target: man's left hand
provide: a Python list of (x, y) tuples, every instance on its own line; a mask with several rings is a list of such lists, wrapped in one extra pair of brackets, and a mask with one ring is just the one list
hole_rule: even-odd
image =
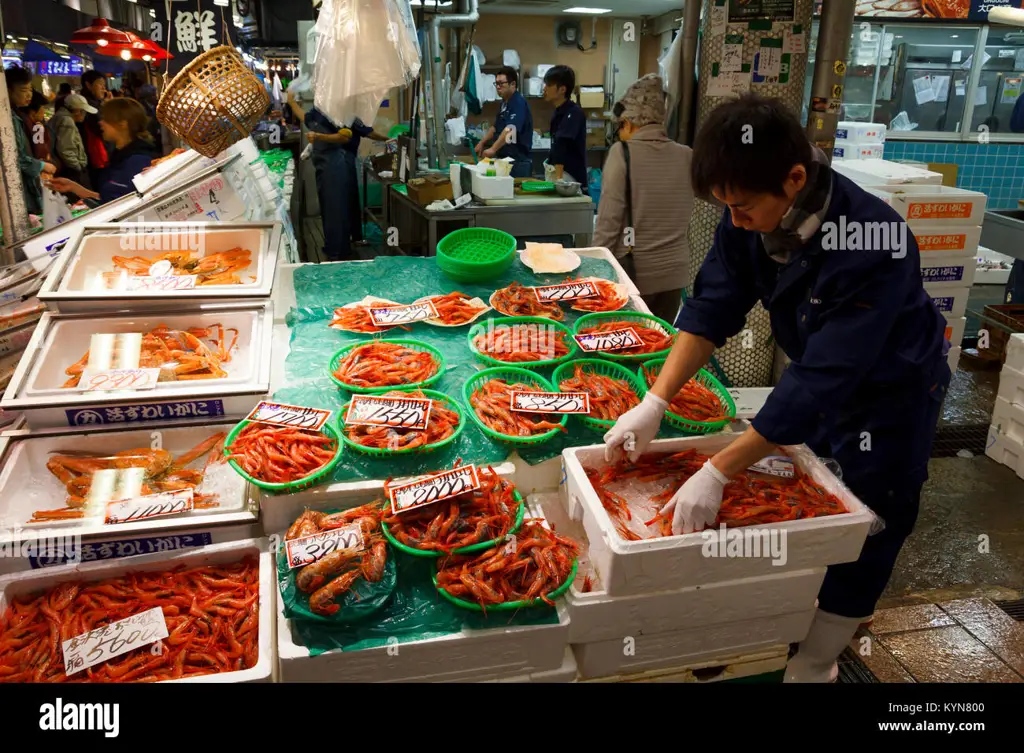
[(705, 527), (713, 525), (722, 503), (724, 487), (729, 480), (708, 460), (676, 493), (668, 504), (662, 508), (662, 513), (673, 512), (672, 534), (677, 535), (704, 530)]
[(489, 158), (494, 158), (496, 154), (496, 150), (492, 147), (486, 148), (483, 153), (483, 156)]

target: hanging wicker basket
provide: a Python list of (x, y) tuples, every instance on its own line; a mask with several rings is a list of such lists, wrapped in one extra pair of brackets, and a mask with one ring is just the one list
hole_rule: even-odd
[(246, 65), (233, 46), (222, 45), (206, 52), (197, 57), (177, 74), (163, 92), (157, 108), (157, 120), (196, 151), (209, 158), (214, 158), (225, 149), (250, 134), (270, 105), (270, 99), (265, 87)]

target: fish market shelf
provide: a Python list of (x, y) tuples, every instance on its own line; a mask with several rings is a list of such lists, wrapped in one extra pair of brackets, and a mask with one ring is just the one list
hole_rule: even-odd
[[(39, 292), (39, 298), (60, 313), (69, 313), (120, 310), (134, 311), (141, 308), (180, 310), (184, 305), (270, 301), (284, 228), (280, 222), (197, 223), (193, 222), (146, 223), (135, 226), (126, 224), (90, 224), (75, 230)], [(248, 265), (232, 271), (239, 283), (211, 284), (176, 290), (127, 290), (130, 272), (115, 266), (114, 257), (141, 260), (133, 268), (146, 275), (145, 263), (174, 252), (184, 252), (202, 260), (235, 249), (249, 251)]]
[[(36, 326), (0, 407), (24, 412), (31, 426), (41, 428), (142, 421), (164, 421), (201, 416), (244, 417), (269, 390), (272, 360), (273, 312), (270, 303), (211, 304), (190, 310), (182, 306), (173, 311), (95, 315), (45, 313)], [(208, 330), (201, 339), (206, 348), (217, 354), (218, 325), (224, 328), (224, 348), (230, 347), (237, 331), (237, 341), (227, 360), (219, 364), (227, 376), (217, 378), (169, 379), (144, 390), (86, 391), (61, 386), (70, 378), (67, 371), (91, 350), (91, 336), (106, 334), (149, 333), (163, 325), (174, 331)], [(155, 362), (156, 345), (151, 339), (143, 346), (138, 365), (142, 368), (165, 365)], [(97, 355), (96, 368), (117, 368), (120, 363)], [(160, 377), (173, 376), (171, 369), (164, 369)], [(114, 348), (114, 338), (107, 338), (105, 345)], [(173, 340), (184, 342), (184, 334)]]
[(781, 645), (771, 648), (735, 655), (691, 659), (687, 665), (622, 674), (589, 678), (581, 681), (591, 683), (629, 683), (636, 682), (689, 683), (704, 684), (714, 682), (753, 682), (757, 678), (781, 674), (787, 664), (788, 645)]
[[(840, 499), (849, 512), (815, 518), (757, 525), (758, 541), (773, 535), (786, 546), (785, 564), (774, 564), (772, 558), (764, 556), (714, 557), (704, 555), (705, 537), (700, 533), (628, 541), (621, 538), (587, 477), (584, 467), (604, 468), (604, 445), (565, 449), (566, 485), (562, 487), (563, 501), (572, 520), (582, 521), (589, 543), (593, 564), (607, 593), (612, 596), (635, 595), (760, 576), (783, 574), (857, 560), (874, 516), (805, 446), (782, 448), (812, 480)], [(648, 448), (647, 454), (673, 453), (691, 449), (710, 455), (730, 445), (740, 434), (729, 433), (702, 437), (656, 440)]]
[(174, 554), (163, 553), (139, 556), (116, 562), (100, 562), (52, 567), (42, 571), (29, 571), (0, 577), (0, 614), (4, 613), (13, 599), (19, 596), (51, 588), (66, 582), (88, 583), (124, 576), (133, 572), (169, 571), (177, 567), (194, 567), (224, 565), (237, 562), (248, 556), (257, 558), (259, 577), (258, 656), (255, 665), (248, 669), (163, 681), (170, 683), (239, 683), (272, 682), (275, 662), (274, 641), (275, 582), (272, 559), (265, 539), (247, 539), (221, 544), (210, 545), (199, 551)]

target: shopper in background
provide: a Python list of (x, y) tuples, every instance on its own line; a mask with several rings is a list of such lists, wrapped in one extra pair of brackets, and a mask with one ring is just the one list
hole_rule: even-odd
[(64, 106), (65, 100), (72, 92), (72, 88), (70, 84), (65, 82), (65, 83), (60, 84), (57, 96), (56, 97), (54, 103), (55, 112)]
[(37, 158), (33, 154), (31, 136), (18, 110), (27, 106), (31, 103), (34, 91), (32, 87), (32, 74), (27, 70), (13, 65), (4, 71), (13, 120), (13, 128), (16, 144), (18, 164), (21, 175), (23, 195), (27, 211), (31, 214), (41, 215), (43, 210), (41, 176), (54, 174), (57, 170), (53, 164)]
[(156, 110), (158, 102), (157, 94), (155, 86), (149, 84), (145, 84), (138, 87), (138, 101), (143, 105), (150, 120), (149, 125), (149, 130), (153, 137), (154, 143), (162, 150), (162, 140), (161, 125), (157, 119)]
[(88, 164), (86, 152), (78, 127), (88, 114), (97, 114), (97, 110), (90, 105), (82, 95), (72, 93), (65, 98), (63, 105), (55, 113), (49, 123), (54, 135), (54, 152), (61, 162), (56, 177), (63, 177), (84, 185), (88, 180), (86, 171)]
[(52, 180), (52, 187), (59, 192), (72, 192), (84, 199), (97, 200), (102, 205), (134, 191), (132, 178), (151, 166), (153, 160), (159, 157), (148, 128), (148, 117), (143, 107), (138, 101), (128, 98), (115, 98), (102, 105), (100, 125), (103, 139), (113, 144), (114, 148), (98, 192), (87, 189), (77, 183), (66, 178), (56, 178)]
[(52, 156), (52, 140), (50, 131), (46, 126), (46, 108), (50, 103), (40, 91), (33, 91), (32, 97), (28, 105), (21, 109), (21, 115), (24, 121), (26, 129), (29, 134), (33, 155), (38, 159), (53, 163), (59, 171), (59, 166)]
[(477, 154), (484, 157), (501, 159), (510, 158), (514, 160), (511, 172), (512, 177), (529, 178), (532, 174), (532, 162), (533, 124), (532, 115), (525, 98), (518, 90), (518, 73), (513, 67), (505, 66), (500, 69), (495, 77), (495, 87), (502, 101), (498, 116), (495, 122), (475, 148)]
[(666, 110), (662, 79), (651, 73), (631, 85), (614, 109), (616, 128), (620, 142), (610, 149), (602, 175), (602, 192), (592, 245), (610, 249), (636, 284), (647, 307), (657, 316), (671, 323), (675, 320), (688, 277), (688, 230), (694, 199), (689, 179), (693, 150), (670, 139), (665, 129)]
[(88, 113), (80, 125), (80, 129), (88, 158), (88, 174), (92, 186), (102, 186), (102, 171), (109, 165), (109, 156), (108, 147), (104, 142), (99, 113), (103, 103), (111, 99), (113, 95), (108, 91), (106, 77), (95, 69), (82, 73), (82, 94), (96, 113)]
[[(825, 155), (810, 143), (801, 123), (782, 101), (748, 95), (712, 110), (695, 140), (692, 175), (694, 194), (725, 207), (713, 244), (675, 323), (680, 335), (654, 385), (639, 406), (621, 416), (605, 438), (608, 460), (623, 448), (635, 459), (657, 434), (669, 401), (729, 338), (741, 333), (750, 310), (760, 301), (769, 312), (773, 335), (792, 361), (745, 432), (686, 481), (663, 510), (673, 514), (672, 534), (690, 533), (715, 525), (729, 480), (783, 446), (807, 445), (816, 455), (838, 461), (843, 483), (885, 523), (867, 537), (857, 561), (828, 567), (808, 635), (787, 667), (786, 682), (830, 682), (838, 676), (837, 660), (863, 622), (869, 619), (887, 584), (904, 541), (914, 528), (939, 413), (950, 378), (943, 318), (921, 283), (919, 249), (904, 220), (887, 204), (832, 169)], [(888, 237), (904, 240), (865, 250), (827, 250), (825, 238), (838, 228), (878, 227), (877, 222), (890, 228)]]
[(550, 122), (551, 146), (548, 161), (554, 169), (553, 179), (579, 183), (584, 195), (588, 190), (586, 160), (586, 119), (582, 108), (570, 98), (576, 88), (576, 77), (572, 68), (562, 65), (556, 65), (545, 74), (543, 91), (544, 99), (556, 107)]

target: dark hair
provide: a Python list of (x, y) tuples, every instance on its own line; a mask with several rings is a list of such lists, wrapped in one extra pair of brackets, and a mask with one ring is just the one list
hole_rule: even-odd
[(90, 87), (94, 82), (100, 79), (106, 79), (106, 76), (102, 73), (94, 69), (82, 73), (81, 81), (83, 89)]
[(569, 98), (575, 89), (576, 83), (575, 74), (572, 68), (564, 65), (555, 65), (544, 75), (544, 84), (552, 84), (557, 87), (561, 86), (565, 86), (565, 97)]
[(691, 176), (693, 191), (698, 197), (712, 201), (712, 189), (784, 195), (783, 185), (792, 168), (799, 163), (810, 169), (813, 161), (813, 150), (804, 130), (795, 114), (781, 100), (746, 94), (737, 100), (725, 103), (712, 111), (700, 129), (694, 143)]
[(66, 82), (60, 84), (58, 92), (61, 95), (68, 95), (72, 93), (72, 88), (70, 84)]
[(509, 83), (518, 85), (518, 75), (517, 70), (509, 66), (504, 66), (498, 70), (498, 75), (504, 75)]
[(32, 83), (32, 73), (26, 69), (17, 66), (13, 66), (4, 70), (4, 73), (8, 90), (13, 90), (15, 87)]
[(132, 139), (140, 139), (151, 144), (154, 143), (154, 137), (148, 130), (150, 119), (142, 104), (133, 98), (121, 97), (104, 101), (100, 111), (101, 118), (109, 123), (126, 122)]
[(34, 112), (47, 105), (49, 101), (42, 93), (37, 90), (33, 90), (32, 98), (28, 105), (24, 108), (26, 112)]

